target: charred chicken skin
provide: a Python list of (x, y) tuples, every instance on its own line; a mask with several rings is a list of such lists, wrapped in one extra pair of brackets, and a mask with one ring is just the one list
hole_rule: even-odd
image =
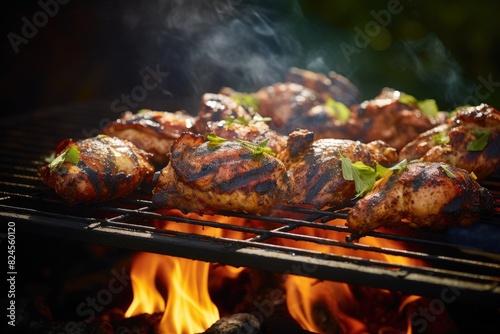
[(141, 149), (152, 154), (151, 161), (157, 166), (165, 166), (167, 162), (167, 155), (173, 142), (182, 132), (190, 130), (194, 125), (195, 118), (183, 111), (170, 112), (164, 111), (142, 110), (136, 113), (126, 112), (121, 117), (103, 128), (103, 134), (110, 136), (128, 140)]
[(195, 128), (199, 134), (206, 135), (212, 133), (228, 140), (234, 140), (239, 139), (256, 143), (259, 143), (267, 139), (269, 140), (267, 145), (276, 153), (284, 149), (286, 145), (287, 136), (281, 134), (271, 129), (264, 118), (254, 111), (245, 109), (231, 98), (225, 95), (219, 94), (204, 94), (202, 98), (202, 106), (196, 118)]
[(494, 206), (494, 199), (487, 189), (480, 186), (468, 171), (442, 163), (419, 162), (409, 164), (402, 170), (378, 181), (367, 195), (356, 202), (348, 214), (347, 225), (352, 232), (360, 236), (382, 227), (388, 227), (407, 226), (411, 228), (441, 229), (455, 226), (466, 227), (477, 221), (481, 215), (490, 212)]
[(125, 196), (131, 194), (143, 181), (150, 181), (155, 171), (153, 166), (148, 159), (150, 155), (126, 140), (101, 135), (96, 137), (74, 142), (70, 140), (63, 141), (56, 150), (56, 158), (39, 170), (39, 175), (42, 181), (54, 190), (67, 203), (71, 205), (83, 203), (100, 202)]
[(443, 162), (466, 170), (475, 174), (479, 180), (484, 179), (497, 170), (500, 165), (500, 111), (486, 104), (462, 108), (444, 124), (435, 127), (421, 134), (414, 140), (406, 145), (400, 152), (401, 159), (435, 162)]
[(421, 133), (443, 123), (446, 115), (442, 112), (433, 117), (425, 116), (417, 106), (410, 103), (401, 103), (400, 98), (403, 92), (388, 88), (384, 88), (380, 94), (374, 99), (365, 101), (353, 109), (352, 117), (359, 128), (357, 132), (361, 135), (358, 139), (363, 142), (367, 142), (375, 140), (381, 140), (398, 150), (402, 149), (406, 144), (413, 140)]
[(389, 165), (398, 159), (397, 151), (381, 141), (365, 144), (357, 141), (336, 139), (324, 139), (314, 140), (314, 133), (307, 130), (297, 130), (290, 134), (287, 148), (276, 157), (287, 166), (287, 174), (290, 181), (287, 184), (285, 204), (308, 204), (318, 208), (345, 204), (355, 197), (356, 191), (354, 182), (343, 178), (341, 159), (340, 154), (354, 161), (361, 161), (367, 165), (374, 167), (376, 162), (382, 165)]
[(284, 165), (274, 157), (266, 153), (257, 154), (240, 143), (235, 141), (225, 141), (215, 145), (208, 141), (201, 135), (190, 133), (184, 133), (173, 143), (169, 165), (155, 175), (153, 194), (152, 200), (154, 205), (159, 208), (173, 209), (200, 214), (209, 214), (221, 211), (239, 211), (257, 214), (264, 212), (276, 205), (279, 201), (286, 183), (286, 170)]
[(330, 71), (327, 75), (295, 67), (291, 67), (287, 74), (287, 81), (297, 83), (317, 93), (321, 104), (324, 103), (331, 98), (344, 104), (349, 107), (358, 103), (359, 91), (355, 85), (353, 84), (345, 77), (336, 72)]

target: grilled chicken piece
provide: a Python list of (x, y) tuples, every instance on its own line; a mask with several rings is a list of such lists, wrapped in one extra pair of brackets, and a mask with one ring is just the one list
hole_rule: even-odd
[(382, 227), (406, 226), (414, 228), (440, 229), (457, 226), (466, 227), (477, 221), (481, 215), (491, 211), (494, 205), (494, 199), (487, 189), (480, 186), (468, 171), (442, 163), (418, 162), (408, 164), (406, 168), (397, 173), (378, 181), (367, 195), (359, 200), (351, 209), (347, 217), (347, 225), (351, 231), (360, 236)]
[(367, 142), (375, 140), (381, 140), (400, 151), (406, 144), (415, 139), (419, 134), (432, 128), (444, 122), (446, 114), (441, 112), (436, 116), (431, 118), (423, 114), (419, 108), (415, 105), (399, 102), (402, 92), (385, 87), (375, 99), (369, 100), (363, 102), (353, 110), (353, 115), (360, 128), (358, 132), (362, 135), (358, 139), (363, 142)]
[(307, 130), (297, 130), (290, 134), (287, 149), (276, 157), (287, 166), (287, 174), (290, 181), (287, 185), (285, 204), (308, 204), (320, 209), (326, 206), (344, 205), (356, 196), (355, 182), (344, 179), (340, 154), (354, 161), (360, 161), (374, 168), (377, 162), (382, 165), (388, 166), (397, 161), (398, 157), (396, 150), (381, 141), (365, 144), (357, 141), (336, 139), (324, 139), (314, 140), (314, 133)]
[(267, 146), (271, 148), (275, 153), (282, 151), (286, 145), (287, 137), (271, 129), (264, 118), (252, 110), (248, 110), (244, 108), (230, 97), (225, 95), (207, 93), (202, 96), (201, 107), (197, 117), (194, 129), (200, 134), (205, 135), (212, 133), (220, 137), (230, 140), (240, 139), (252, 142), (257, 144), (267, 139), (269, 140)]
[(238, 92), (226, 87), (221, 89), (221, 93), (242, 100), (252, 100), (252, 109), (264, 117), (270, 117), (272, 120), (269, 125), (274, 130), (285, 135), (297, 129), (302, 122), (304, 115), (314, 106), (320, 103), (318, 95), (313, 91), (297, 83), (285, 82), (281, 82), (275, 84), (263, 87), (257, 91), (252, 93), (244, 93)]
[(280, 199), (286, 183), (286, 170), (284, 165), (274, 157), (266, 153), (256, 154), (238, 142), (230, 141), (225, 141), (214, 147), (211, 143), (206, 141), (202, 135), (190, 133), (184, 133), (173, 143), (169, 165), (155, 175), (153, 194), (152, 200), (154, 205), (159, 208), (173, 209), (200, 214), (212, 214), (222, 211), (240, 211), (258, 214), (266, 211), (274, 206)]
[[(421, 134), (401, 150), (400, 155), (401, 159), (437, 162), (443, 162), (466, 170), (475, 174), (479, 180), (483, 180), (497, 170), (500, 165), (500, 111), (486, 104), (462, 108), (444, 124), (435, 127)], [(485, 146), (481, 147), (482, 142)]]
[[(324, 104), (323, 97), (318, 93), (297, 83), (289, 82), (286, 82), (264, 87), (254, 93), (245, 93), (237, 92), (227, 87), (222, 89), (221, 92), (236, 99), (247, 100), (252, 100), (252, 105), (249, 109), (272, 120), (269, 124), (270, 128), (283, 135), (287, 135), (299, 128), (307, 128), (315, 133), (316, 139), (323, 138), (340, 138), (345, 139), (358, 137), (360, 133), (360, 128), (353, 118), (350, 118), (346, 121), (340, 121), (339, 117), (328, 106)], [(350, 110), (346, 107), (349, 114)]]
[(205, 135), (212, 132), (212, 124), (218, 122), (223, 121), (229, 118), (235, 119), (239, 119), (250, 122), (256, 114), (246, 109), (229, 96), (222, 94), (206, 93), (202, 95), (200, 110), (196, 118), (195, 126), (192, 131), (193, 132)]
[(328, 72), (328, 74), (319, 73), (294, 67), (291, 67), (288, 72), (287, 77), (287, 81), (300, 84), (318, 94), (321, 103), (324, 103), (331, 98), (344, 104), (349, 107), (358, 103), (359, 91), (356, 86), (345, 77), (333, 71)]
[(100, 135), (96, 137), (74, 142), (70, 139), (61, 142), (56, 149), (56, 158), (50, 163), (39, 170), (39, 176), (42, 182), (53, 188), (58, 195), (66, 202), (71, 205), (82, 203), (100, 202), (125, 196), (133, 192), (142, 182), (151, 180), (155, 171), (153, 166), (148, 159), (150, 155), (128, 141), (117, 138)]
[(156, 111), (145, 109), (137, 113), (127, 112), (122, 115), (122, 117), (112, 122), (102, 129), (104, 134), (110, 136), (128, 140), (140, 149), (152, 154), (151, 160), (157, 167), (163, 167), (168, 163), (167, 155), (173, 142), (182, 132), (190, 130), (194, 125), (195, 119), (184, 111), (169, 112), (165, 111)]

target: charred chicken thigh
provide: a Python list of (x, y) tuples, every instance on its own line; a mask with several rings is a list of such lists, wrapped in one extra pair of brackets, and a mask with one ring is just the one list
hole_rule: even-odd
[(235, 141), (221, 141), (215, 143), (205, 140), (204, 136), (191, 133), (184, 133), (173, 143), (169, 165), (155, 175), (153, 194), (152, 200), (154, 205), (159, 208), (173, 209), (200, 214), (209, 214), (221, 211), (240, 211), (258, 214), (266, 211), (279, 202), (286, 183), (286, 170), (284, 165), (273, 156), (264, 152), (256, 152), (239, 142)]
[(198, 130), (198, 134), (207, 135), (212, 133), (220, 137), (230, 140), (234, 140), (239, 139), (256, 143), (259, 143), (267, 139), (269, 140), (267, 144), (275, 153), (280, 152), (286, 145), (287, 136), (281, 134), (271, 129), (267, 123), (269, 120), (264, 118), (252, 110), (245, 109), (230, 97), (220, 94), (207, 94), (202, 95), (202, 106), (197, 116), (194, 129)]
[(317, 93), (319, 97), (320, 102), (324, 103), (331, 98), (344, 104), (349, 107), (358, 103), (359, 91), (356, 86), (345, 77), (338, 73), (331, 71), (326, 74), (311, 71), (295, 67), (291, 67), (288, 71), (287, 76), (287, 81), (297, 83)]
[(155, 165), (163, 167), (167, 162), (167, 155), (173, 142), (182, 132), (190, 130), (194, 125), (195, 119), (184, 111), (169, 112), (165, 111), (156, 111), (145, 109), (136, 113), (126, 112), (118, 119), (112, 122), (102, 129), (103, 134), (128, 140), (141, 149), (152, 154), (151, 160)]
[(417, 137), (421, 133), (443, 123), (446, 115), (442, 111), (433, 116), (427, 116), (423, 112), (416, 104), (412, 103), (402, 102), (401, 98), (404, 93), (390, 88), (384, 88), (376, 98), (365, 101), (360, 104), (353, 109), (352, 117), (359, 128), (358, 132), (360, 136), (358, 139), (363, 142), (367, 142), (375, 140), (381, 140), (393, 147), (400, 150), (408, 143)]
[(462, 108), (444, 124), (435, 127), (421, 134), (415, 139), (404, 147), (400, 152), (400, 159), (439, 162), (443, 162), (473, 172), (479, 180), (484, 179), (495, 171), (500, 165), (500, 111), (486, 104)]
[(356, 194), (356, 190), (354, 182), (343, 178), (341, 158), (341, 154), (354, 161), (361, 161), (367, 165), (374, 167), (377, 162), (382, 165), (389, 165), (398, 160), (397, 151), (381, 141), (364, 144), (358, 141), (335, 139), (322, 139), (314, 140), (314, 133), (307, 130), (297, 130), (289, 135), (287, 148), (276, 157), (286, 165), (289, 180), (286, 191), (285, 204), (308, 204), (318, 208), (345, 204), (354, 198)]
[(96, 137), (74, 142), (70, 140), (63, 141), (56, 150), (54, 159), (39, 170), (39, 175), (42, 181), (54, 190), (66, 202), (71, 205), (82, 203), (100, 202), (125, 196), (131, 194), (143, 181), (150, 181), (154, 173), (154, 167), (148, 160), (150, 155), (128, 141), (113, 137), (101, 135)]
[(367, 195), (357, 201), (348, 214), (347, 225), (350, 230), (360, 236), (382, 227), (407, 226), (413, 228), (419, 228), (440, 229), (457, 226), (465, 227), (469, 226), (479, 219), (481, 214), (489, 213), (494, 207), (494, 199), (487, 189), (480, 186), (468, 171), (442, 163), (418, 162), (408, 164), (404, 169), (378, 181)]

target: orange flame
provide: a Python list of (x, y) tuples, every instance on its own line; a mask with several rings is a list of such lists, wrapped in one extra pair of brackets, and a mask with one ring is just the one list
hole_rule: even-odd
[[(219, 311), (211, 299), (209, 291), (209, 278), (212, 278), (212, 287), (222, 283), (223, 278), (234, 279), (245, 269), (219, 265), (220, 270), (210, 271), (210, 264), (199, 261), (148, 253), (139, 253), (132, 266), (131, 275), (134, 298), (124, 316), (129, 317), (145, 313), (164, 312), (158, 330), (167, 333), (195, 333), (204, 331), (219, 319)], [(349, 284), (334, 282), (319, 282), (310, 278), (291, 275), (285, 275), (284, 280), (287, 306), (290, 314), (303, 329), (317, 333), (326, 333), (334, 330), (347, 333), (366, 333), (374, 328), (368, 328), (367, 321), (360, 312), (365, 307), (362, 301), (357, 300)], [(320, 252), (367, 258), (392, 264), (402, 264), (419, 265), (422, 261), (361, 249), (353, 249), (310, 242), (280, 239), (280, 244)], [(223, 237), (242, 240), (254, 236), (246, 233), (213, 227), (174, 222), (161, 221), (157, 227), (168, 230), (217, 237)], [(243, 226), (262, 223), (249, 221), (240, 218), (221, 216), (201, 216), (194, 214), (185, 215), (176, 210), (168, 210), (167, 215)], [(345, 240), (345, 233), (326, 229), (301, 227), (295, 233), (333, 240)], [(405, 248), (396, 241), (365, 237), (359, 242), (365, 245), (380, 248)], [(410, 296), (395, 307), (394, 315), (402, 314), (405, 306), (419, 297)], [(411, 323), (399, 323), (397, 329), (411, 334)], [(389, 298), (391, 292), (377, 289), (376, 298)], [(338, 219), (324, 225), (344, 225), (346, 221)]]
[[(132, 289), (134, 297), (124, 317), (130, 317), (146, 313), (151, 314), (159, 312), (164, 312), (157, 330), (162, 333), (172, 333), (187, 334), (203, 332), (220, 318), (217, 306), (212, 302), (208, 287), (210, 264), (205, 262), (151, 253), (139, 253), (134, 260), (131, 270)], [(243, 238), (243, 233), (212, 228), (174, 222), (161, 222), (161, 228), (179, 232), (193, 233), (217, 237), (224, 236), (234, 238)], [(217, 272), (217, 276), (235, 278), (243, 269), (225, 266)], [(176, 210), (172, 210), (167, 213), (185, 218), (202, 219), (197, 215), (193, 214), (185, 215)], [(210, 220), (221, 222), (227, 221), (228, 217), (210, 216)]]

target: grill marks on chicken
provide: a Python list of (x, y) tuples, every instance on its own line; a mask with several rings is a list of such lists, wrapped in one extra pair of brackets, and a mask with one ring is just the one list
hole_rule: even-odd
[(212, 133), (228, 140), (234, 140), (239, 139), (251, 142), (257, 144), (262, 142), (268, 140), (267, 146), (277, 153), (283, 150), (286, 146), (287, 136), (272, 130), (269, 126), (259, 114), (246, 110), (229, 97), (221, 94), (204, 94), (202, 98), (202, 107), (196, 119), (195, 128), (199, 134), (206, 135)]
[[(500, 111), (486, 104), (462, 108), (444, 124), (435, 127), (419, 135), (416, 139), (409, 143), (401, 150), (400, 155), (402, 159), (435, 162), (443, 162), (473, 172), (479, 180), (483, 180), (497, 170), (500, 165)], [(478, 141), (484, 141), (485, 146), (481, 149), (477, 148), (479, 144), (473, 145)], [(469, 148), (470, 143), (475, 147)]]
[(382, 164), (387, 163), (391, 164), (397, 161), (397, 152), (384, 143), (380, 142), (369, 145), (357, 141), (336, 139), (322, 139), (314, 140), (314, 133), (307, 130), (298, 130), (289, 135), (287, 149), (277, 156), (286, 165), (288, 178), (286, 204), (310, 204), (317, 208), (328, 206), (344, 205), (355, 197), (356, 191), (354, 182), (343, 178), (341, 158), (340, 154), (354, 161), (361, 161), (367, 165), (374, 167), (377, 161)]
[(192, 212), (200, 214), (208, 214), (223, 211), (241, 211), (255, 214), (264, 212), (273, 207), (278, 203), (282, 195), (286, 182), (286, 169), (283, 163), (272, 156), (265, 153), (257, 155), (237, 142), (227, 141), (215, 147), (205, 140), (203, 136), (191, 133), (184, 133), (175, 142), (172, 147), (170, 161), (167, 167), (162, 170), (155, 177), (152, 202), (157, 207), (171, 209), (178, 209), (184, 212)]
[(148, 159), (151, 156), (128, 141), (106, 136), (100, 136), (91, 138), (75, 142), (68, 140), (58, 148), (56, 154), (59, 156), (72, 146), (76, 146), (80, 153), (77, 163), (66, 161), (56, 168), (51, 168), (50, 164), (43, 166), (39, 172), (40, 179), (51, 188), (67, 203), (71, 205), (75, 204), (100, 202), (125, 196), (133, 192), (142, 182), (151, 180), (155, 169)]
[(369, 100), (363, 102), (354, 108), (353, 117), (357, 120), (353, 123), (360, 127), (358, 131), (360, 141), (367, 142), (375, 140), (381, 140), (387, 143), (391, 146), (399, 150), (409, 142), (416, 138), (419, 134), (432, 128), (444, 122), (445, 117), (445, 113), (439, 113), (436, 117), (432, 118), (424, 115), (416, 105), (399, 102), (402, 92), (389, 88), (384, 88), (376, 98)]
[(465, 227), (469, 226), (479, 219), (481, 214), (489, 213), (494, 208), (494, 200), (491, 194), (474, 179), (468, 171), (441, 163), (418, 162), (409, 164), (401, 171), (377, 182), (371, 191), (364, 197), (357, 201), (348, 214), (347, 221), (348, 228), (357, 235), (361, 236), (382, 227), (406, 226), (414, 228), (440, 229), (457, 226)]
[(190, 130), (194, 125), (195, 119), (184, 111), (169, 112), (163, 111), (143, 110), (137, 113), (126, 112), (118, 119), (112, 122), (101, 130), (106, 135), (116, 137), (130, 141), (140, 149), (152, 154), (151, 160), (155, 165), (163, 167), (168, 162), (167, 155), (173, 142), (182, 132)]

